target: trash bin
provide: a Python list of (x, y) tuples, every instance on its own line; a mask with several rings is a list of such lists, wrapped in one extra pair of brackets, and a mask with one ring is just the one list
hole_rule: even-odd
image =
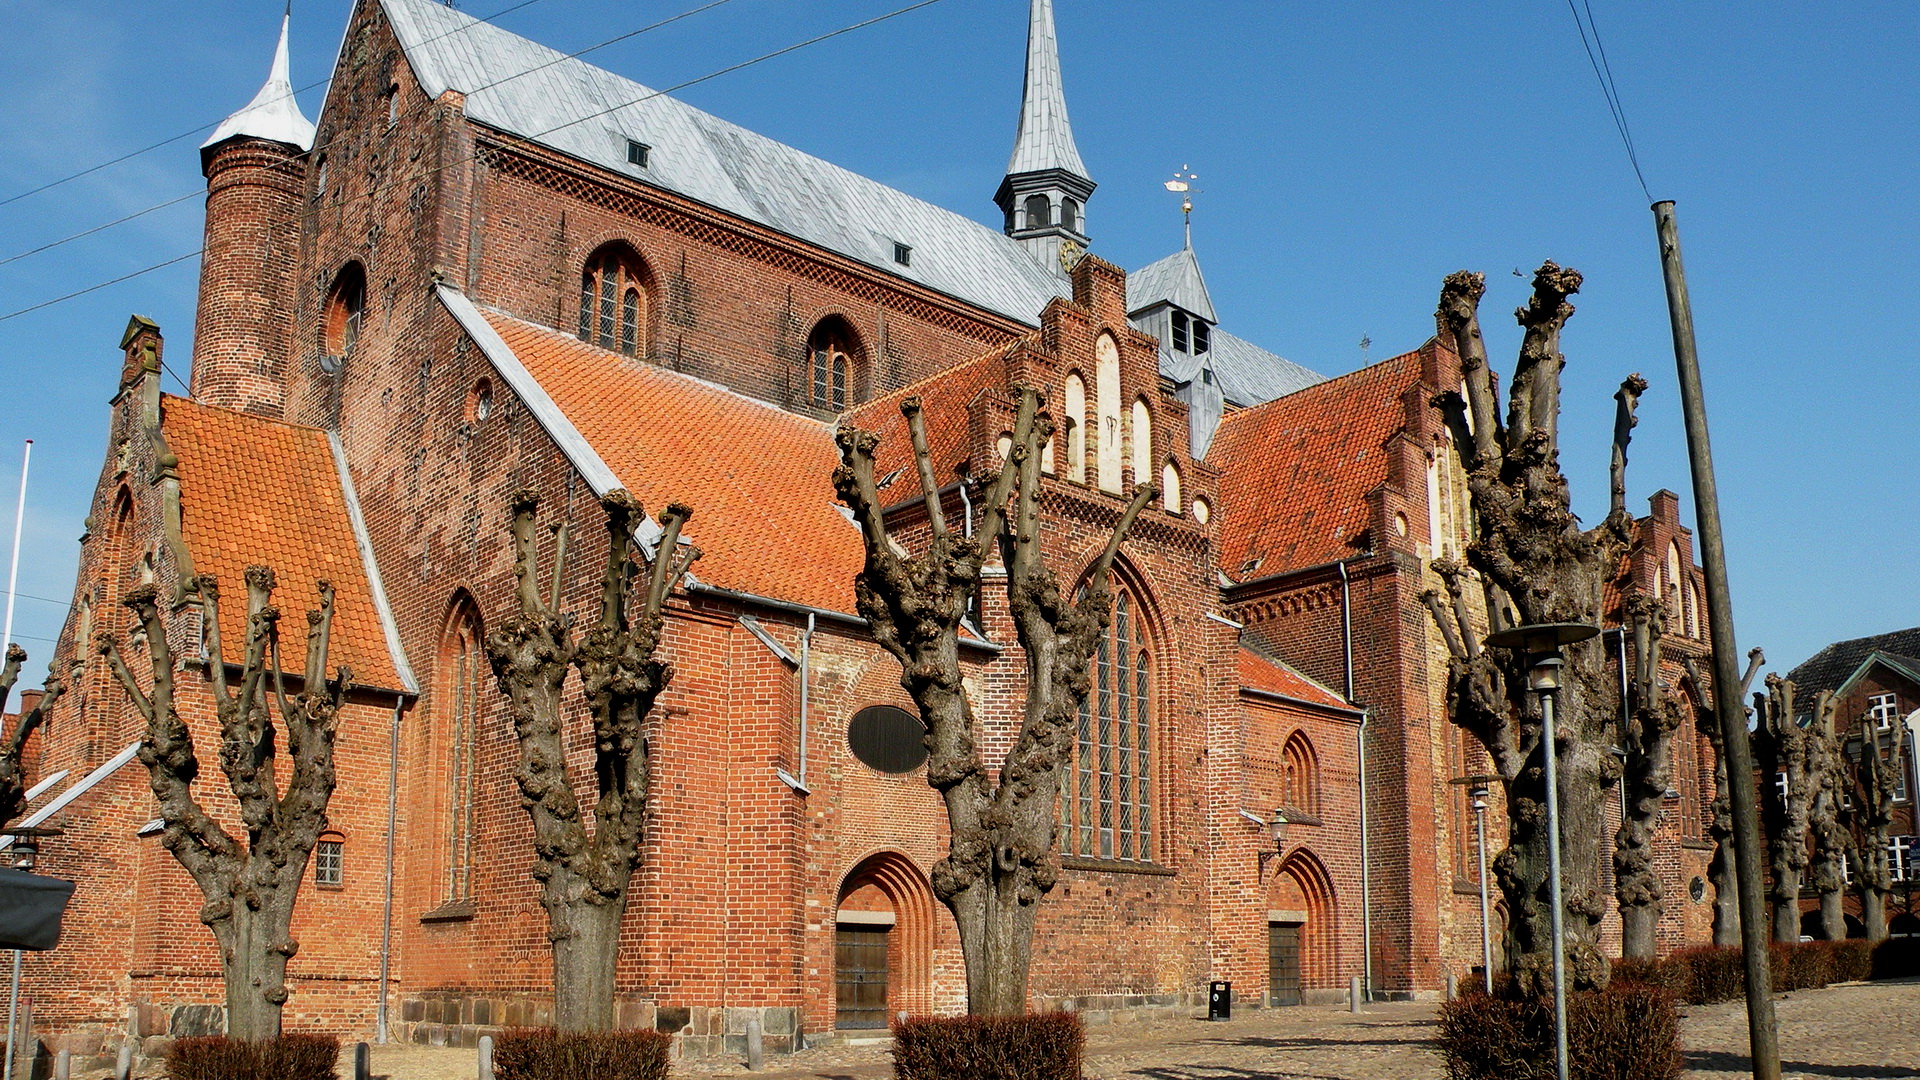
[(1231, 981), (1213, 981), (1209, 985), (1208, 1021), (1225, 1021), (1231, 1018)]

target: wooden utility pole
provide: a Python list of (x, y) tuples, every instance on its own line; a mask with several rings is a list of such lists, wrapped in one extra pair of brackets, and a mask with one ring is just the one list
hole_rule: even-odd
[(1668, 301), (1691, 466), (1698, 531), (1707, 591), (1715, 707), (1721, 727), (1733, 826), (1753, 1077), (1757, 1080), (1781, 1080), (1776, 1021), (1770, 985), (1768, 930), (1761, 879), (1761, 858), (1752, 755), (1744, 706), (1734, 688), (1741, 687), (1722, 530), (1691, 311), (1672, 200), (1653, 203)]

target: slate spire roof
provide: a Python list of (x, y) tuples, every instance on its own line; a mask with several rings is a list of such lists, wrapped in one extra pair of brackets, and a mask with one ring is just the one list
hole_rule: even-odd
[(248, 105), (226, 118), (202, 145), (203, 152), (232, 138), (250, 137), (291, 145), (304, 152), (312, 148), (316, 126), (301, 113), (290, 82), (288, 46), (290, 15), (283, 15), (281, 31), (267, 81)]
[(1211, 323), (1219, 322), (1194, 252), (1189, 246), (1127, 275), (1128, 307), (1135, 313), (1163, 302), (1171, 303)]
[(1052, 0), (1031, 0), (1025, 85), (1016, 142), (1006, 171), (1009, 176), (1057, 169), (1082, 178), (1088, 175), (1073, 136), (1065, 102)]

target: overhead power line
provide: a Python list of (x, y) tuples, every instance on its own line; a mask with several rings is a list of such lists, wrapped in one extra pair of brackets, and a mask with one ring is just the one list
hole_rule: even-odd
[[(4, 198), (0, 198), (0, 207), (65, 184), (197, 134), (220, 123), (224, 116), (203, 123), (187, 130), (78, 171)], [(523, 0), (478, 20), (478, 23), (485, 23), (543, 0)], [(330, 76), (295, 89), (291, 94), (296, 95), (326, 84), (330, 81)], [(465, 31), (477, 23), (469, 23), (427, 40), (432, 41)]]
[[(705, 4), (547, 61), (466, 91), (471, 96), (560, 63), (644, 34), (728, 3), (733, 0), (711, 0)], [(201, 188), (145, 208), (122, 217), (55, 240), (5, 258), (0, 258), (0, 266), (49, 250), (205, 194), (205, 189)], [(405, 118), (410, 119), (434, 103), (430, 102), (408, 108)], [(322, 155), (334, 140), (311, 147), (309, 155)], [(422, 44), (451, 35), (456, 30), (426, 40)], [(509, 11), (540, 0), (526, 0)], [(459, 30), (469, 29), (478, 22), (462, 25)], [(204, 129), (204, 124), (179, 139)], [(321, 81), (309, 86), (319, 86)]]
[[(1599, 82), (1617, 131), (1622, 140), (1630, 163), (1644, 194), (1651, 203), (1651, 194), (1637, 158), (1637, 152), (1617, 88), (1591, 8), (1590, 0), (1579, 0), (1579, 6), (1572, 0), (1567, 0), (1592, 68)], [(1585, 12), (1584, 22), (1581, 10), (1584, 6)]]
[[(673, 93), (678, 91), (907, 14), (941, 2), (937, 0), (920, 0), (914, 3), (866, 20), (851, 24), (641, 96), (523, 137), (536, 140), (581, 123)], [(1, 315), (0, 323), (146, 274), (200, 255), (204, 249), (195, 250), (124, 275), (45, 301)], [(414, 184), (445, 170), (474, 160), (475, 154), (467, 154), (416, 174), (412, 174), (332, 205), (336, 208), (381, 194), (403, 183)], [(714, 0), (705, 7), (717, 6), (730, 0)], [(306, 212), (317, 213), (320, 207)]]

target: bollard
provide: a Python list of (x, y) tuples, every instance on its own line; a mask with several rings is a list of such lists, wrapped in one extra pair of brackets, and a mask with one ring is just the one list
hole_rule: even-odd
[(131, 1080), (134, 1048), (131, 1039), (122, 1043), (117, 1058), (114, 1074), (115, 1080)]
[(54, 1066), (54, 1080), (70, 1080), (71, 1074), (71, 1050), (62, 1049), (56, 1054)]
[(1361, 1012), (1361, 977), (1355, 974), (1350, 981), (1350, 993), (1349, 997), (1351, 1014)]
[(494, 1080), (493, 1059), (494, 1041), (492, 1035), (484, 1035), (479, 1038), (478, 1045), (478, 1080)]
[(1445, 1000), (1452, 1001), (1458, 997), (1458, 984), (1457, 975), (1452, 972), (1448, 972), (1446, 976), (1445, 989)]
[(761, 1019), (757, 1015), (747, 1018), (745, 1036), (747, 1064), (748, 1071), (760, 1071), (764, 1065), (764, 1049)]
[(354, 1080), (371, 1080), (370, 1057), (370, 1047), (365, 1041), (354, 1043), (353, 1058), (353, 1074)]

